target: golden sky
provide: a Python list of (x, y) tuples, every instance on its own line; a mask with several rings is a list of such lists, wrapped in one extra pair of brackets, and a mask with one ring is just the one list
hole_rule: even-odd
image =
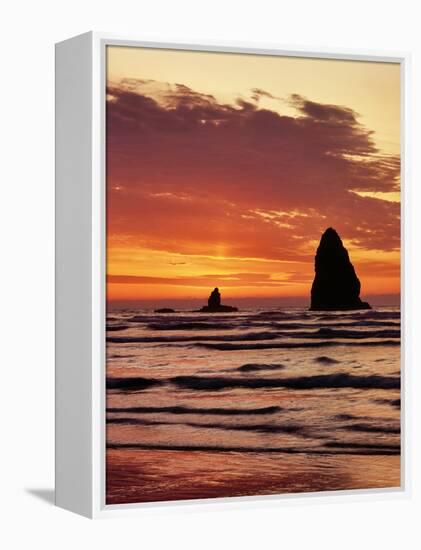
[(396, 64), (163, 50), (129, 47), (108, 47), (107, 144), (107, 288), (109, 300), (178, 300), (201, 299), (204, 303), (212, 287), (220, 286), (225, 302), (241, 298), (308, 297), (313, 276), (315, 251), (322, 232), (331, 225), (336, 228), (348, 249), (362, 285), (362, 296), (399, 293), (399, 244), (400, 65)]

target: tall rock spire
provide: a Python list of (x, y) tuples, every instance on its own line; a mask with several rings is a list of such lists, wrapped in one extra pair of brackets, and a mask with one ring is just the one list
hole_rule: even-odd
[(317, 251), (315, 259), (315, 276), (311, 291), (311, 310), (341, 310), (370, 309), (370, 305), (366, 302), (362, 302), (359, 296), (361, 286), (352, 264), (349, 258), (348, 252), (344, 246), (337, 232), (332, 228), (328, 228), (322, 235)]

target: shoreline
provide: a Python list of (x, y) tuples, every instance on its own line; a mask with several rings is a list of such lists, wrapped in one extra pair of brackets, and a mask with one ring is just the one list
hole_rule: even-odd
[(243, 496), (255, 496), (293, 494), (345, 490), (400, 488), (400, 456), (371, 455), (367, 456), (355, 455), (317, 456), (306, 454), (285, 457), (280, 453), (267, 457), (257, 453), (225, 452), (218, 456), (214, 453), (164, 450), (128, 450), (107, 449), (107, 487), (106, 504), (157, 502)]

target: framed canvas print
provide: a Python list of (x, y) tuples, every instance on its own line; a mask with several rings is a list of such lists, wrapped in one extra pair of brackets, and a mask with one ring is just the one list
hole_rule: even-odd
[(189, 45), (139, 42), (89, 33), (56, 45), (56, 192), (57, 228), (56, 504), (90, 517), (151, 503), (206, 502), (257, 497), (394, 492), (405, 491), (404, 349), (401, 343), (404, 299), (402, 197), (405, 151), (406, 56), (297, 51), (229, 45)]

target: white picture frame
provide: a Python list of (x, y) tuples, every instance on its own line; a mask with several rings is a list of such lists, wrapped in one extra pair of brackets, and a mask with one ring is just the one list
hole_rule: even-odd
[[(142, 41), (94, 32), (90, 32), (56, 44), (56, 505), (90, 518), (135, 513), (150, 507), (175, 506), (246, 506), (260, 501), (268, 505), (278, 505), (305, 498), (332, 500), (354, 499), (405, 498), (410, 494), (410, 409), (409, 398), (410, 362), (407, 342), (410, 337), (406, 324), (410, 309), (408, 257), (410, 238), (408, 232), (410, 216), (409, 131), (409, 79), (410, 57), (408, 53), (390, 53), (326, 50), (322, 51), (265, 45), (226, 43), (205, 43), (191, 44)], [(245, 497), (160, 503), (105, 505), (105, 237), (105, 49), (113, 45), (153, 48), (188, 50), (398, 63), (401, 67), (402, 255), (402, 345), (401, 349), (402, 379), (402, 409), (401, 416), (402, 450), (401, 485), (400, 489), (338, 491), (331, 495), (324, 493)]]

